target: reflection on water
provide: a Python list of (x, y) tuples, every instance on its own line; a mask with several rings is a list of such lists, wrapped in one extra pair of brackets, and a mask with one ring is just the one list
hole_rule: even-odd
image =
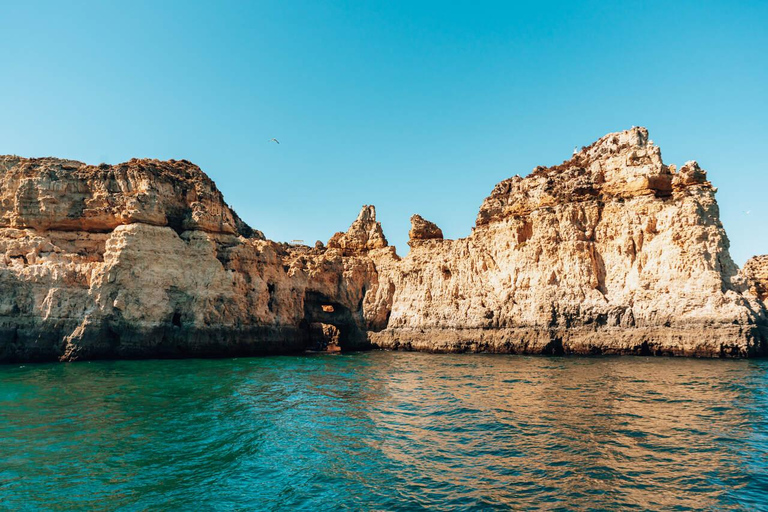
[(637, 358), (555, 358), (485, 355), (435, 355), (377, 352), (356, 354), (221, 360), (152, 361), (0, 366), (0, 504), (11, 509), (69, 508), (141, 510), (160, 508), (205, 509), (320, 509), (340, 505), (349, 509), (410, 509), (523, 508), (754, 509), (764, 507), (768, 490), (768, 361), (734, 361)]

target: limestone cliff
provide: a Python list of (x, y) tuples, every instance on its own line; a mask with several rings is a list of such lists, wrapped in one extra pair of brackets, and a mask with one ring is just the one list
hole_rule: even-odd
[[(311, 341), (310, 322), (345, 323), (344, 342), (347, 347), (367, 346), (366, 328), (380, 324), (387, 314), (361, 308), (365, 296), (377, 289), (373, 260), (360, 256), (343, 257), (343, 248), (314, 250), (266, 241), (261, 233), (246, 226), (226, 204), (210, 179), (197, 167), (186, 161), (133, 160), (123, 165), (94, 167), (71, 161), (0, 157), (0, 290), (0, 360), (30, 360), (202, 356), (269, 353), (303, 350)], [(386, 241), (372, 228), (370, 247), (386, 247)], [(322, 306), (336, 307), (332, 312), (323, 311)], [(371, 221), (367, 216), (356, 227)]]
[(140, 223), (158, 226), (168, 226), (179, 232), (187, 230), (201, 230), (213, 233), (234, 234), (263, 239), (263, 235), (247, 226), (226, 204), (211, 179), (196, 166), (187, 161), (134, 160), (114, 166), (90, 166), (74, 161), (49, 158), (27, 159), (10, 156), (0, 156), (0, 226), (20, 229), (29, 228), (39, 231), (66, 231), (109, 232), (121, 225)]
[(442, 351), (479, 351), (529, 353), (620, 353), (742, 357), (768, 354), (768, 331), (765, 306), (768, 262), (754, 258), (741, 273), (731, 259), (711, 184), (695, 161), (679, 168), (665, 165), (645, 129), (636, 128), (604, 137), (563, 164), (500, 182), (481, 206), (473, 233), (465, 239), (445, 240), (439, 227), (417, 215), (412, 218), (410, 253), (401, 259), (387, 242), (372, 206), (365, 206), (348, 230), (312, 247), (274, 243), (248, 226), (229, 208), (209, 177), (188, 161), (135, 160), (114, 166), (91, 166), (67, 160), (0, 157), (0, 361), (146, 357), (216, 356), (287, 352), (338, 345), (346, 349), (374, 347)]
[(765, 308), (745, 288), (728, 253), (728, 240), (719, 219), (715, 191), (696, 162), (688, 162), (678, 171), (662, 162), (660, 150), (649, 139), (646, 129), (638, 128), (609, 135), (577, 153), (570, 160), (552, 168), (537, 167), (527, 178), (517, 176), (499, 183), (480, 207), (475, 229), (467, 239), (422, 241), (389, 273), (396, 290), (388, 329), (371, 337), (378, 346), (447, 351), (482, 350), (495, 352), (556, 353), (627, 353), (720, 356), (766, 353)]
[(742, 272), (749, 288), (749, 291), (761, 301), (768, 302), (768, 254), (751, 258), (745, 265)]

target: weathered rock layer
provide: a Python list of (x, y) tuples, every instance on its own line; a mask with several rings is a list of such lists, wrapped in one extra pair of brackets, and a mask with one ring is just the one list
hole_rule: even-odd
[(750, 288), (750, 292), (763, 302), (768, 298), (768, 254), (751, 258), (744, 266), (743, 273)]
[(679, 168), (665, 165), (645, 129), (639, 128), (606, 136), (558, 166), (500, 182), (482, 205), (472, 234), (465, 239), (446, 240), (438, 226), (414, 214), (409, 255), (401, 259), (387, 242), (372, 206), (366, 206), (348, 230), (313, 248), (274, 243), (246, 225), (227, 205), (213, 183), (199, 168), (186, 161), (135, 160), (114, 166), (89, 166), (69, 160), (0, 157), (0, 361), (203, 356), (292, 352), (330, 344), (347, 349), (374, 347), (434, 351), (480, 351), (518, 353), (650, 354), (742, 357), (768, 354), (768, 322), (764, 303), (768, 287), (768, 257), (753, 258), (741, 273), (731, 259), (711, 184), (695, 161)]

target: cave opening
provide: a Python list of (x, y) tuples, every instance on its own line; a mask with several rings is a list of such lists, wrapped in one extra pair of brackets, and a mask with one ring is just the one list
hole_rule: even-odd
[(316, 292), (307, 292), (304, 299), (304, 317), (299, 326), (303, 336), (306, 349), (310, 351), (327, 352), (339, 352), (353, 347), (359, 340), (362, 334), (351, 312), (348, 308), (324, 295)]

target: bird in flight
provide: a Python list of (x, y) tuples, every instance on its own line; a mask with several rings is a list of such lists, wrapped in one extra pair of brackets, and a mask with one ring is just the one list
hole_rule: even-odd
[(278, 144), (280, 144), (280, 143), (276, 138), (272, 138), (267, 142), (274, 142)]

